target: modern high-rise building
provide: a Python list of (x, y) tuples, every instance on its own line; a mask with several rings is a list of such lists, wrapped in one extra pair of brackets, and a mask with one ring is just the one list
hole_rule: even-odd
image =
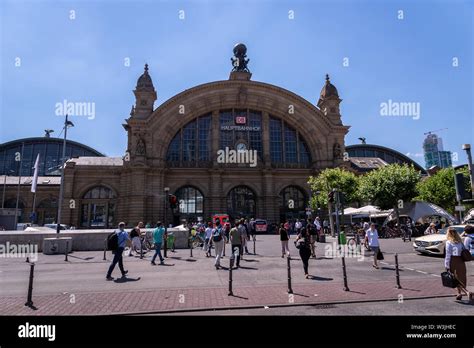
[(452, 157), (450, 151), (444, 151), (443, 146), (442, 139), (435, 134), (428, 134), (423, 143), (424, 156), (425, 160), (425, 164), (426, 170), (434, 166), (437, 166), (441, 168), (445, 168), (452, 167)]

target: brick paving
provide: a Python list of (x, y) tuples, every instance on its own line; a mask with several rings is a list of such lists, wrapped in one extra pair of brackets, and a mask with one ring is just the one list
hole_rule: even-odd
[(440, 279), (423, 278), (405, 280), (402, 284), (403, 289), (397, 289), (394, 283), (386, 281), (349, 283), (350, 291), (343, 291), (343, 284), (336, 282), (324, 282), (307, 284), (299, 283), (293, 285), (294, 296), (288, 295), (286, 284), (237, 287), (233, 289), (234, 296), (228, 296), (228, 287), (163, 289), (140, 291), (92, 292), (76, 294), (72, 304), (70, 294), (32, 296), (37, 311), (24, 306), (25, 298), (16, 296), (0, 297), (0, 315), (100, 315), (146, 313), (160, 313), (199, 310), (223, 309), (249, 307), (278, 306), (306, 304), (324, 304), (346, 302), (394, 300), (398, 301), (401, 294), (404, 299), (417, 298), (423, 298), (453, 295), (453, 290), (442, 287)]

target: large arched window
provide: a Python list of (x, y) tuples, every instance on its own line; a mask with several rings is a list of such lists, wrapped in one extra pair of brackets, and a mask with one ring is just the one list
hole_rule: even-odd
[(256, 217), (256, 195), (249, 187), (245, 186), (237, 186), (230, 191), (227, 196), (227, 205), (229, 217), (233, 220), (239, 218), (249, 218)]
[(81, 227), (98, 228), (109, 228), (114, 227), (116, 223), (115, 219), (116, 199), (115, 193), (109, 188), (105, 186), (96, 186), (85, 193), (82, 200), (81, 213)]
[(306, 144), (299, 132), (289, 126), (286, 122), (281, 119), (270, 117), (270, 155), (273, 167), (307, 166), (311, 161), (310, 153)]
[(287, 186), (281, 191), (279, 196), (280, 214), (280, 220), (283, 221), (290, 219), (301, 218), (305, 218), (305, 209), (307, 205), (307, 196), (303, 190), (296, 186)]
[(181, 188), (176, 191), (176, 196), (179, 203), (179, 213), (183, 215), (203, 214), (204, 210), (203, 203), (204, 203), (204, 199), (202, 194), (199, 190), (195, 188), (190, 186), (186, 186)]
[(169, 145), (167, 153), (167, 161), (170, 166), (175, 167), (194, 167), (209, 166), (212, 158), (210, 153), (211, 149), (211, 115), (205, 115), (195, 119), (179, 130)]
[(220, 149), (225, 150), (226, 146), (230, 149), (237, 149), (237, 147), (249, 150), (256, 150), (259, 157), (263, 159), (262, 124), (262, 116), (261, 112), (247, 109), (230, 109), (221, 111), (219, 116), (220, 122)]

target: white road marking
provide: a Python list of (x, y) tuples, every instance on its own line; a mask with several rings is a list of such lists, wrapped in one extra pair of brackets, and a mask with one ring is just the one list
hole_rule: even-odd
[(423, 271), (417, 270), (416, 271), (416, 272), (424, 274), (428, 274), (428, 273)]
[(413, 271), (415, 270), (412, 268), (405, 267), (405, 269)]

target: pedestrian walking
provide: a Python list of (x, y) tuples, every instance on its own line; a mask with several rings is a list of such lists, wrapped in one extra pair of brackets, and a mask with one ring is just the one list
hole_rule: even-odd
[(229, 236), (231, 247), (231, 257), (235, 257), (236, 259), (236, 268), (240, 268), (240, 260), (242, 252), (242, 236), (239, 230), (240, 221), (236, 221), (235, 225), (230, 231)]
[(249, 239), (249, 234), (247, 225), (244, 222), (248, 220), (242, 219), (240, 221), (240, 232), (242, 236), (242, 247), (245, 251), (245, 252), (248, 256), (249, 254), (247, 243)]
[(282, 223), (280, 224), (279, 233), (281, 243), (282, 253), (282, 258), (284, 258), (286, 252), (288, 258), (290, 258), (290, 252), (288, 244), (289, 242), (289, 238), (288, 231), (284, 228), (284, 224)]
[(300, 257), (303, 263), (303, 266), (306, 279), (309, 279), (308, 267), (309, 265), (309, 259), (311, 255), (310, 240), (310, 236), (308, 232), (305, 228), (300, 228), (300, 232), (297, 236), (295, 243), (296, 248), (299, 250)]
[(211, 241), (213, 229), (212, 226), (212, 222), (208, 222), (208, 225), (206, 229), (205, 230), (205, 243), (204, 241), (203, 249), (206, 253), (206, 257), (211, 257), (212, 239)]
[(143, 222), (139, 222), (131, 231), (130, 233), (130, 237), (132, 242), (132, 246), (130, 249), (129, 253), (129, 257), (133, 257), (132, 251), (133, 249), (138, 250), (142, 249), (141, 248), (141, 238), (140, 240), (141, 234), (141, 228), (145, 227)]
[(298, 218), (295, 223), (295, 226), (296, 234), (299, 235), (302, 227), (302, 224), (300, 220)]
[(252, 238), (252, 240), (256, 240), (256, 222), (254, 218), (252, 218), (249, 223), (249, 229), (250, 235)]
[(106, 277), (107, 280), (113, 280), (112, 273), (118, 262), (118, 265), (123, 277), (125, 277), (129, 270), (125, 270), (123, 266), (123, 252), (127, 244), (131, 244), (130, 242), (130, 238), (128, 234), (125, 230), (125, 222), (120, 222), (118, 226), (118, 231), (113, 231), (116, 235), (117, 243), (117, 248), (115, 251), (113, 260), (108, 270)]
[(215, 225), (217, 226), (213, 229), (212, 238), (212, 243), (214, 244), (216, 255), (215, 263), (215, 267), (216, 269), (220, 269), (221, 268), (220, 263), (220, 258), (221, 260), (224, 244), (224, 232), (219, 220), (216, 220)]
[(224, 241), (222, 257), (225, 257), (226, 244), (228, 243), (229, 239), (230, 232), (231, 228), (230, 222), (226, 222), (224, 226)]
[(453, 273), (459, 284), (457, 287), (457, 293), (456, 300), (461, 300), (464, 292), (468, 295), (466, 289), (467, 283), (466, 266), (461, 254), (465, 247), (459, 234), (454, 228), (448, 228), (446, 236), (445, 269), (449, 272)]
[(155, 261), (157, 256), (159, 256), (160, 260), (160, 264), (164, 265), (164, 259), (162, 256), (161, 251), (163, 239), (165, 231), (165, 229), (160, 221), (157, 221), (157, 226), (153, 233), (154, 245), (155, 249), (155, 253), (151, 261), (151, 265), (156, 265)]
[(474, 233), (474, 226), (472, 225), (467, 225), (464, 227), (464, 231), (461, 235), (462, 238), (464, 238), (464, 247), (469, 251), (471, 248), (472, 243), (472, 239), (471, 235), (473, 235)]
[(329, 233), (329, 224), (327, 220), (325, 218), (323, 221), (323, 225), (324, 233), (327, 234)]
[(311, 222), (309, 218), (308, 220), (306, 230), (307, 230), (310, 236), (310, 241), (311, 257), (316, 258), (315, 249), (315, 242), (318, 241), (319, 241), (318, 238), (316, 226), (312, 223)]
[(377, 256), (380, 250), (378, 231), (376, 230), (375, 225), (376, 224), (372, 223), (371, 222), (369, 230), (368, 228), (365, 235), (365, 241), (366, 245), (368, 243), (370, 249), (374, 252), (373, 267), (377, 269), (379, 269), (379, 267), (377, 263)]

